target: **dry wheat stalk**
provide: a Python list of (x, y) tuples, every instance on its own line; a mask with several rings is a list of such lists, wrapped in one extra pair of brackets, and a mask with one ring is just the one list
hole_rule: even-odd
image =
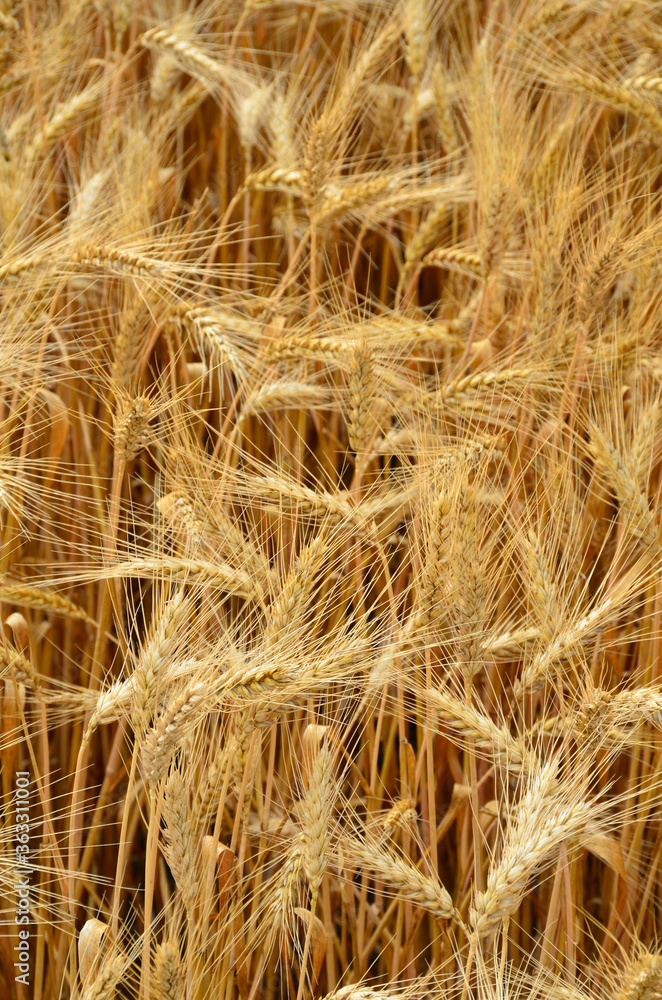
[[(649, 999), (662, 992), (657, 945), (661, 597), (659, 532), (662, 452), (657, 416), (662, 381), (659, 266), (662, 13), (652, 0), (534, 0), (510, 4), (416, 0), (255, 0), (221, 3), (194, 0), (63, 0), (47, 4), (0, 0), (0, 589), (6, 635), (0, 658), (0, 773), (4, 806), (0, 904), (15, 912), (23, 785), (30, 797), (29, 984), (15, 995), (133, 1000), (273, 1000), (276, 996), (370, 1000)], [(0, 969), (10, 969), (20, 926), (4, 921)]]

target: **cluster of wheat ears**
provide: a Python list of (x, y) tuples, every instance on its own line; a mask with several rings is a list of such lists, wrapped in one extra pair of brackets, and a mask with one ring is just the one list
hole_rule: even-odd
[[(515, 1000), (651, 1000), (662, 997), (662, 813), (662, 419), (662, 6), (658, 0), (0, 0), (0, 692), (1, 696), (0, 995), (8, 1000)], [(17, 808), (17, 771), (30, 800)]]

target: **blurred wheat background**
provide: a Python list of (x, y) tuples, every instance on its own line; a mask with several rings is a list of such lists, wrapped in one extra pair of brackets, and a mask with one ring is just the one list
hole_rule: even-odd
[[(651, 0), (0, 0), (0, 663), (2, 788), (0, 994), (8, 1000), (448, 1000), (652, 1000), (662, 997), (660, 858), (662, 850), (662, 553), (659, 518), (662, 483), (662, 5)], [(18, 980), (16, 771), (30, 772), (29, 975)]]

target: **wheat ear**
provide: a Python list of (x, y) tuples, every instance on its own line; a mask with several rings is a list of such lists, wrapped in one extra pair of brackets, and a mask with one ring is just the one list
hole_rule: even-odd
[(450, 895), (438, 879), (425, 875), (409, 861), (384, 845), (379, 845), (352, 838), (342, 838), (343, 851), (361, 867), (378, 875), (380, 879), (393, 888), (404, 899), (428, 911), (438, 920), (452, 920), (457, 914)]
[(330, 838), (330, 822), (333, 805), (333, 783), (332, 758), (327, 736), (325, 736), (313, 762), (309, 777), (307, 791), (300, 804), (300, 810), (302, 857), (302, 868), (309, 885), (311, 897), (310, 913), (301, 965), (300, 977), (297, 1000), (302, 998), (306, 979), (307, 963), (314, 923), (315, 911), (320, 887), (327, 864)]
[(165, 787), (165, 797), (163, 807), (163, 814), (166, 826), (165, 833), (165, 856), (186, 909), (190, 911), (198, 891), (196, 855), (194, 848), (194, 834), (186, 787), (181, 771), (174, 768), (168, 776)]
[(485, 891), (477, 893), (470, 915), (470, 922), (477, 935), (482, 936), (494, 930), (503, 920), (512, 916), (520, 905), (532, 875), (550, 860), (550, 855), (564, 843), (581, 837), (597, 820), (596, 804), (582, 797), (578, 790), (559, 785), (557, 780), (558, 762), (552, 759), (529, 776), (527, 789), (511, 816), (500, 858), (490, 864)]

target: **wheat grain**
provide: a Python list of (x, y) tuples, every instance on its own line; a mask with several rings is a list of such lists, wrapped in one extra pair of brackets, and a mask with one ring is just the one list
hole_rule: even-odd
[(4, 909), (13, 908), (29, 848), (29, 936), (0, 941), (0, 966), (31, 951), (25, 996), (190, 1000), (324, 997), (347, 1000), (647, 998), (661, 994), (657, 941), (659, 884), (660, 576), (660, 169), (662, 20), (652, 0), (430, 3), (426, 0), (251, 0), (245, 3), (92, 0), (28, 3), (0, 0), (0, 592), (6, 636), (0, 655), (0, 764), (5, 842), (0, 873)]

